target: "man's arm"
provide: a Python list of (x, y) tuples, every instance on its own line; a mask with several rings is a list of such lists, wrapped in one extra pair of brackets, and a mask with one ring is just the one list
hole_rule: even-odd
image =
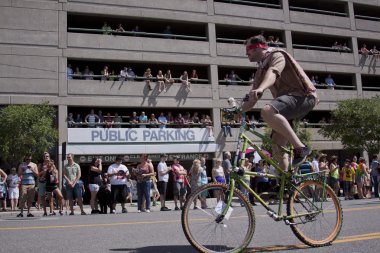
[(81, 176), (81, 169), (79, 165), (78, 166), (77, 176), (74, 182), (73, 183), (74, 186), (79, 180)]

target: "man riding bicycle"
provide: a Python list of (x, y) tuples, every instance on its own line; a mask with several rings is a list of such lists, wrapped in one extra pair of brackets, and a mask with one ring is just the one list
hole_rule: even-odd
[(283, 50), (276, 48), (269, 47), (263, 35), (257, 35), (246, 40), (246, 53), (250, 62), (258, 62), (258, 67), (249, 96), (242, 104), (242, 110), (247, 111), (251, 110), (266, 89), (270, 90), (274, 98), (270, 103), (265, 105), (261, 110), (261, 114), (265, 122), (273, 129), (272, 136), (272, 141), (278, 145), (273, 145), (272, 150), (274, 156), (284, 170), (288, 168), (289, 161), (287, 155), (279, 147), (284, 146), (289, 142), (294, 146), (294, 153), (293, 166), (297, 166), (303, 163), (307, 156), (311, 153), (311, 149), (303, 144), (293, 130), (289, 121), (296, 119), (300, 119), (313, 109), (318, 102), (318, 97), (316, 93), (316, 89), (301, 67), (292, 56)]

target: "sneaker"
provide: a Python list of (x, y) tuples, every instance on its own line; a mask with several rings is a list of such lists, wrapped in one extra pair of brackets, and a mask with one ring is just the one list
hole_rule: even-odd
[(139, 213), (141, 213), (141, 210), (136, 211)]
[(161, 207), (160, 211), (171, 211), (171, 209), (164, 206), (165, 207)]
[(16, 216), (19, 217), (23, 217), (23, 213), (20, 213)]
[(125, 207), (123, 210), (122, 208), (122, 213), (128, 213), (127, 209)]
[(116, 210), (114, 209), (109, 213), (112, 214), (116, 214)]
[(61, 211), (59, 211), (60, 216), (63, 216), (63, 212)]
[(174, 210), (179, 211), (177, 210), (181, 210), (177, 207), (176, 206)]
[(297, 167), (303, 163), (306, 159), (308, 155), (310, 155), (312, 151), (309, 147), (306, 146), (304, 147), (294, 149), (294, 152), (293, 167)]
[(43, 215), (43, 217), (47, 216), (47, 215), (46, 211)]
[(56, 214), (54, 211), (53, 212), (48, 215), (50, 216), (55, 216)]
[(29, 214), (28, 212), (27, 217), (34, 217), (34, 215), (30, 213)]
[(148, 208), (145, 212), (150, 213), (151, 212)]
[(71, 216), (74, 215), (74, 212), (70, 212), (69, 216), (70, 214)]
[(87, 214), (83, 211), (81, 211), (81, 215), (85, 215)]

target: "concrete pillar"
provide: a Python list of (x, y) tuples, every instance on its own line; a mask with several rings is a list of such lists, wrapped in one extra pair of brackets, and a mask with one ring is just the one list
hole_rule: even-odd
[(359, 73), (355, 73), (355, 81), (357, 92), (357, 97), (359, 98), (363, 98), (363, 92), (362, 83), (361, 74)]
[(216, 35), (216, 31), (215, 24), (213, 23), (208, 23), (207, 28), (207, 32), (209, 41), (209, 45), (210, 55), (212, 57), (216, 57), (217, 55), (217, 50)]
[(353, 2), (347, 2), (347, 10), (348, 16), (350, 20), (350, 22), (351, 30), (355, 31), (356, 29), (355, 17), (354, 13), (354, 9)]
[(57, 161), (58, 165), (59, 175), (59, 179), (60, 189), (62, 186), (62, 171), (63, 165), (62, 158), (62, 143), (65, 142), (67, 143), (68, 137), (67, 125), (66, 120), (68, 112), (68, 110), (67, 105), (59, 105), (58, 108), (58, 121), (59, 139), (58, 158), (59, 161)]
[(286, 51), (293, 56), (293, 47), (291, 32), (290, 30), (285, 30), (285, 37)]
[(351, 37), (352, 53), (353, 51), (354, 56), (354, 60), (355, 66), (358, 66), (359, 64), (360, 59), (359, 50), (358, 42), (357, 37)]
[(214, 0), (207, 0), (207, 9), (208, 15), (214, 15)]
[(286, 23), (290, 23), (290, 17), (289, 2), (288, 0), (282, 0), (282, 7), (284, 14), (284, 22)]

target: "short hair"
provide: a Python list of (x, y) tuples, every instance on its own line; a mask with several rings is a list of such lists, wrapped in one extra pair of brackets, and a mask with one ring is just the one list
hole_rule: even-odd
[(229, 151), (225, 151), (227, 152), (224, 152), (224, 157), (231, 156), (231, 153)]
[(365, 158), (361, 157), (359, 159), (360, 164), (361, 162), (365, 162)]
[(375, 155), (374, 154), (372, 158), (374, 159), (377, 159), (378, 157), (378, 155), (376, 154)]
[(346, 163), (351, 163), (351, 160), (350, 159), (346, 159), (345, 162)]
[(255, 35), (257, 36), (253, 36), (249, 38), (245, 41), (245, 45), (250, 44), (254, 44), (258, 43), (267, 45), (267, 42), (264, 36), (262, 35)]

